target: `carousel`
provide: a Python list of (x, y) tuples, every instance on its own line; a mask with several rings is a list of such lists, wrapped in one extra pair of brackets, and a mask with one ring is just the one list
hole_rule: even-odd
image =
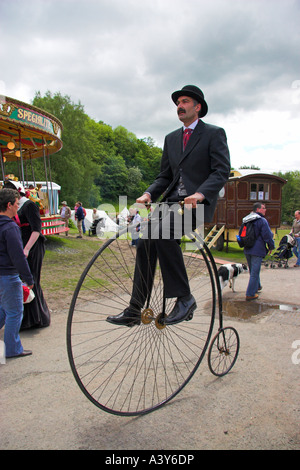
[[(60, 151), (63, 145), (61, 140), (62, 128), (61, 122), (51, 114), (36, 107), (5, 96), (0, 96), (0, 155), (2, 178), (2, 182), (10, 180), (20, 184), (25, 188), (26, 196), (38, 205), (42, 222), (42, 234), (47, 235), (52, 235), (68, 230), (57, 212), (57, 205), (54, 201), (57, 197), (57, 185), (52, 182), (51, 173), (50, 156)], [(42, 157), (44, 164), (45, 181), (39, 182), (35, 181), (33, 160)], [(18, 175), (9, 173), (7, 169), (10, 162), (16, 162)]]

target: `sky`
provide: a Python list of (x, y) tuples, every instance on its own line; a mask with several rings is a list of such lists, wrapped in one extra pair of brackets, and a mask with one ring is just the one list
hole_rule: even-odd
[(19, 0), (0, 0), (0, 94), (31, 103), (37, 91), (43, 96), (47, 91), (69, 96), (73, 103), (82, 105), (86, 114), (96, 121), (102, 121), (114, 128), (120, 125), (140, 138), (150, 137), (162, 148), (165, 135), (181, 126), (170, 94), (188, 84), (197, 85), (203, 92), (208, 105), (208, 112), (203, 121), (225, 128), (231, 156), (231, 166), (236, 169), (245, 165), (254, 165), (267, 172), (280, 171), (284, 172), (300, 170), (300, 0), (188, 0)]

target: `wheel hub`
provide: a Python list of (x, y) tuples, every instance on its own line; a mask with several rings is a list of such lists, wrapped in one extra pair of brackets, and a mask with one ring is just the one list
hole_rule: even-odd
[(141, 314), (141, 319), (142, 323), (146, 325), (151, 323), (154, 319), (155, 323), (155, 325), (157, 329), (162, 329), (166, 326), (163, 320), (162, 319), (162, 313), (159, 314), (155, 317), (153, 310), (151, 308), (147, 308), (143, 310)]
[(141, 316), (141, 320), (143, 324), (150, 324), (154, 318), (154, 316), (153, 312), (151, 308), (147, 308), (143, 310)]

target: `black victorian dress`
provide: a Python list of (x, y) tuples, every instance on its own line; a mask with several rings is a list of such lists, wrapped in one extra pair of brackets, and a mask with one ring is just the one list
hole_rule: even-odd
[(43, 293), (40, 283), (42, 264), (45, 252), (45, 238), (41, 232), (41, 220), (38, 207), (34, 202), (27, 200), (20, 208), (18, 211), (18, 224), (20, 225), (23, 244), (24, 248), (33, 232), (39, 232), (40, 236), (30, 250), (27, 260), (34, 279), (34, 285), (33, 290), (35, 294), (35, 297), (32, 302), (24, 305), (24, 311), (21, 329), (36, 328), (46, 327), (50, 325), (50, 313), (46, 302)]

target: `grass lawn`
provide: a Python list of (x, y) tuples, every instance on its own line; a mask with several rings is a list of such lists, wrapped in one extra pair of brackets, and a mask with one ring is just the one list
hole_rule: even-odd
[(55, 292), (58, 297), (69, 296), (73, 293), (81, 274), (91, 258), (104, 242), (96, 237), (90, 237), (86, 235), (83, 239), (76, 239), (78, 232), (76, 229), (71, 229), (68, 237), (64, 235), (46, 236), (46, 251), (43, 263), (41, 282), (43, 288), (49, 295)]

